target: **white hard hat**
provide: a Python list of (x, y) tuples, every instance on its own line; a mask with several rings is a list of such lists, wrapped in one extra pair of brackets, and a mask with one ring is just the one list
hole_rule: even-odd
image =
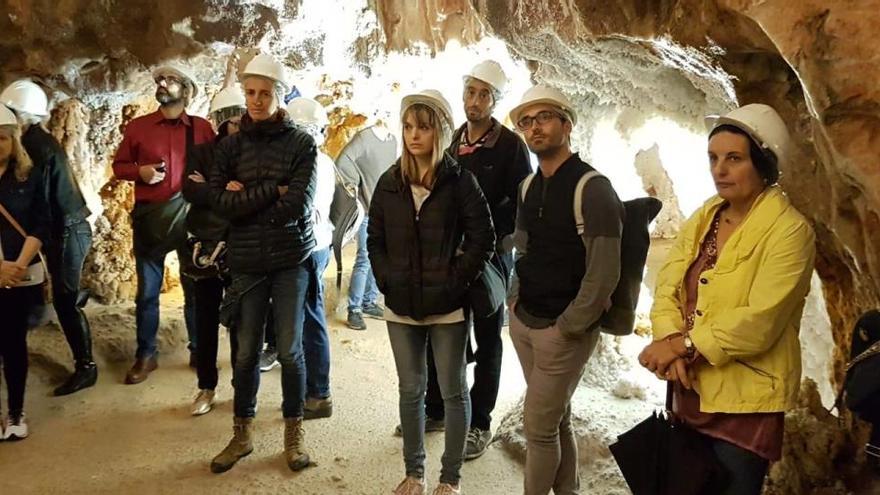
[(18, 122), (14, 113), (8, 108), (4, 105), (0, 105), (0, 126), (6, 126), (10, 125), (17, 126)]
[(46, 94), (38, 85), (31, 81), (26, 79), (22, 79), (13, 82), (0, 93), (0, 102), (13, 110), (26, 113), (40, 117), (48, 115), (48, 100)]
[(322, 128), (328, 125), (329, 121), (326, 110), (320, 103), (313, 99), (302, 97), (297, 97), (289, 102), (286, 109), (288, 113), (296, 124), (313, 124)]
[(445, 122), (450, 130), (454, 128), (451, 107), (448, 102), (439, 91), (431, 89), (427, 89), (416, 93), (404, 96), (401, 103), (400, 118), (402, 123), (405, 111), (411, 106), (417, 104), (423, 104), (429, 106), (437, 112)]
[(549, 104), (557, 107), (569, 116), (573, 126), (577, 124), (577, 115), (572, 104), (559, 90), (545, 85), (536, 85), (526, 91), (523, 96), (519, 104), (510, 111), (509, 116), (514, 126), (518, 121), (522, 112), (527, 108), (536, 104)]
[(255, 56), (247, 65), (241, 76), (241, 81), (243, 81), (249, 76), (258, 76), (267, 78), (279, 83), (283, 86), (285, 94), (291, 89), (287, 81), (285, 67), (279, 62), (271, 56), (262, 53)]
[(463, 78), (465, 81), (469, 78), (474, 78), (484, 82), (490, 85), (499, 93), (503, 93), (507, 84), (508, 80), (499, 63), (493, 60), (486, 60), (474, 66)]
[(731, 125), (744, 131), (750, 135), (761, 148), (772, 151), (777, 160), (777, 165), (780, 165), (788, 160), (791, 146), (791, 138), (785, 123), (775, 109), (765, 104), (749, 104), (736, 109), (722, 116), (707, 116), (705, 120), (707, 128), (710, 132), (720, 125)]
[(217, 92), (211, 101), (209, 113), (212, 113), (222, 109), (233, 107), (246, 107), (246, 102), (241, 87), (237, 84), (223, 88)]
[(195, 78), (185, 69), (182, 66), (174, 64), (169, 64), (156, 67), (152, 72), (153, 79), (156, 83), (161, 75), (173, 75), (182, 80), (190, 86), (190, 100), (194, 99), (198, 93), (198, 87)]

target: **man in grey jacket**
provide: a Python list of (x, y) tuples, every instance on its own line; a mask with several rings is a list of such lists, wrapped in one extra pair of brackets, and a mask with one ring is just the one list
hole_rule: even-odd
[[(358, 187), (358, 195), (364, 206), (365, 210), (369, 210), (371, 199), (379, 178), (394, 162), (397, 156), (397, 140), (384, 124), (377, 124), (359, 131), (342, 151), (336, 161), (337, 168), (345, 183)], [(367, 219), (365, 218), (358, 231), (357, 252), (350, 282), (349, 291), (347, 325), (354, 330), (365, 330), (366, 326), (363, 316), (382, 319), (385, 313), (377, 301), (379, 293), (369, 262), (366, 245)]]
[(571, 427), (570, 401), (599, 337), (597, 326), (599, 318), (608, 306), (620, 275), (620, 243), (623, 225), (624, 209), (609, 181), (601, 176), (588, 181), (582, 191), (583, 224), (579, 225), (574, 209), (577, 184), (584, 175), (595, 170), (570, 151), (570, 134), (578, 116), (566, 97), (552, 87), (536, 86), (526, 92), (521, 103), (509, 114), (539, 160), (539, 171), (521, 186), (514, 237), (516, 253), (515, 279), (510, 290), (510, 334), (527, 382), (524, 410), (524, 432), (527, 442), (524, 495), (547, 495), (551, 489), (556, 493), (579, 493), (577, 445)]

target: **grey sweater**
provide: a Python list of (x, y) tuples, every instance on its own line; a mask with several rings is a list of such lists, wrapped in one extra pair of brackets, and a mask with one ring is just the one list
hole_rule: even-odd
[(348, 184), (358, 186), (359, 196), (365, 207), (368, 210), (376, 186), (381, 175), (397, 160), (397, 140), (392, 133), (387, 140), (383, 141), (379, 139), (371, 129), (367, 127), (357, 133), (345, 147), (340, 154), (336, 161), (336, 165), (344, 181)]

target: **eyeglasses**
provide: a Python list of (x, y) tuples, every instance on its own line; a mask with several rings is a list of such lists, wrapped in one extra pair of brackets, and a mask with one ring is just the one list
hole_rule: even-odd
[(173, 83), (182, 84), (182, 80), (177, 77), (172, 75), (160, 75), (155, 80), (157, 84), (165, 83), (168, 85)]
[(517, 129), (523, 132), (531, 129), (536, 121), (539, 125), (543, 125), (558, 117), (562, 121), (568, 120), (561, 113), (546, 110), (540, 112), (534, 116), (526, 116), (520, 119), (516, 124)]

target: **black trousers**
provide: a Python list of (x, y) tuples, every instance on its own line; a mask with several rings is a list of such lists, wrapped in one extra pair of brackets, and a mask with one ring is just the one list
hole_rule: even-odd
[(2, 324), (0, 324), (0, 360), (2, 360), (3, 374), (7, 387), (8, 411), (11, 416), (20, 415), (23, 410), (24, 400), (28, 370), (28, 352), (26, 338), (28, 327), (28, 318), (29, 314), (39, 302), (42, 290), (39, 286), (7, 289), (0, 287), (0, 315), (2, 315)]
[(65, 222), (64, 230), (53, 232), (53, 240), (46, 249), (48, 267), (52, 278), (53, 298), (53, 305), (59, 322), (70, 348), (77, 366), (93, 364), (91, 332), (89, 324), (82, 307), (87, 299), (81, 296), (80, 286), (83, 264), (92, 244), (92, 233), (89, 223), (84, 219), (73, 218)]
[[(473, 322), (473, 338), (476, 343), (474, 377), (474, 381), (470, 391), (472, 413), (470, 427), (489, 431), (491, 424), (491, 414), (495, 408), (499, 387), (503, 353), (501, 334), (504, 318), (504, 304), (496, 312), (486, 318), (473, 318), (471, 314), (467, 317)], [(433, 353), (429, 342), (428, 347), (428, 386), (425, 400), (426, 416), (435, 419), (444, 419), (444, 408), (437, 377)], [(508, 254), (500, 255), (496, 254), (492, 259), (492, 263), (498, 268), (502, 275), (509, 279), (513, 259)]]
[[(199, 389), (215, 389), (218, 381), (218, 372), (217, 363), (219, 332), (219, 309), (223, 298), (225, 283), (221, 278), (213, 277), (193, 280), (195, 314), (194, 314), (198, 345), (196, 351), (198, 385)], [(234, 367), (237, 350), (237, 341), (235, 329), (229, 329), (229, 333), (231, 352), (231, 362)]]

